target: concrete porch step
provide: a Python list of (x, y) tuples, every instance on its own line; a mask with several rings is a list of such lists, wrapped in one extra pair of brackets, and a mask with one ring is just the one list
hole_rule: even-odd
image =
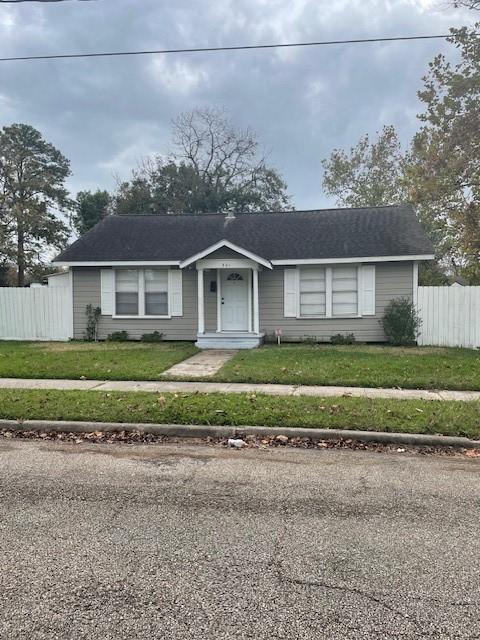
[(251, 349), (259, 346), (263, 343), (264, 333), (258, 334), (248, 332), (231, 332), (219, 333), (214, 332), (210, 333), (197, 334), (196, 347), (203, 349), (223, 350), (238, 349)]

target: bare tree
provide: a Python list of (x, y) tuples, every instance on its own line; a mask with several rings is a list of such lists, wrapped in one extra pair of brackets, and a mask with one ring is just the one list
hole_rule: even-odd
[(175, 158), (193, 167), (202, 180), (215, 192), (241, 183), (244, 189), (254, 185), (263, 177), (266, 169), (265, 156), (258, 153), (258, 142), (255, 135), (251, 129), (235, 129), (228, 119), (224, 111), (206, 108), (202, 109), (197, 108), (192, 111), (183, 113), (172, 122), (173, 141), (176, 149)]
[(455, 8), (464, 7), (475, 10), (480, 10), (480, 0), (451, 0), (450, 4), (454, 4), (453, 5)]
[(133, 211), (149, 213), (162, 212), (173, 213), (177, 212), (200, 213), (229, 211), (243, 212), (290, 209), (291, 205), (284, 180), (275, 169), (267, 165), (265, 155), (260, 152), (258, 140), (252, 130), (235, 128), (223, 110), (203, 108), (183, 113), (172, 122), (172, 134), (173, 150), (168, 158), (160, 156), (144, 160), (132, 174), (131, 179), (119, 185), (114, 201), (114, 209), (118, 214)]

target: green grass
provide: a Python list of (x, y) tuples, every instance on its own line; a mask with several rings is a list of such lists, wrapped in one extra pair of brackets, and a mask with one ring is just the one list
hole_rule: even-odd
[[(255, 350), (241, 351), (219, 371), (213, 380), (231, 382), (302, 384), (435, 389), (480, 390), (480, 350), (444, 348), (401, 348), (359, 345), (347, 346), (290, 344), (279, 346), (265, 346)], [(78, 378), (116, 380), (157, 380), (165, 369), (197, 352), (192, 343), (168, 342), (156, 344), (130, 343), (98, 343), (80, 342), (62, 343), (0, 342), (0, 377), (25, 378)]]
[(159, 394), (139, 392), (6, 390), (0, 390), (0, 418), (9, 419), (79, 420), (156, 423), (277, 426), (288, 427), (341, 428), (468, 436), (475, 438), (480, 437), (480, 402), (417, 401), (413, 400), (372, 400), (364, 398), (349, 398), (275, 397), (263, 395), (233, 394)]
[(302, 345), (265, 346), (255, 350), (240, 352), (216, 374), (216, 380), (257, 383), (272, 383), (377, 387), (391, 387), (433, 389), (480, 390), (480, 350), (423, 347), (399, 348), (384, 346), (353, 345), (349, 346), (317, 345)]
[(192, 343), (175, 342), (154, 344), (105, 342), (101, 343), (81, 342), (62, 343), (50, 342), (0, 342), (0, 377), (25, 378), (35, 378), (78, 379), (82, 377), (90, 379), (135, 380), (156, 380), (164, 370), (197, 352)]

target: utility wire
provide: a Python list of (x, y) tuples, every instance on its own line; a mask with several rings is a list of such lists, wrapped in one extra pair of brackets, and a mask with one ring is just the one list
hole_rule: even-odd
[[(27, 2), (52, 3), (55, 2), (60, 2), (71, 1), (69, 0), (0, 0), (0, 3), (6, 3), (15, 4)], [(76, 0), (79, 1), (96, 1), (94, 0)]]
[[(43, 60), (66, 59), (110, 57), (152, 55), (161, 54), (195, 53), (210, 52), (223, 52), (304, 47), (372, 43), (445, 39), (452, 37), (452, 34), (443, 34), (439, 35), (427, 35), (355, 39), (320, 41), (249, 45), (167, 49), (100, 52), (86, 53), (78, 53), (33, 55), (6, 57), (0, 57), (0, 62)], [(479, 37), (480, 33), (472, 33), (465, 36), (474, 38)]]

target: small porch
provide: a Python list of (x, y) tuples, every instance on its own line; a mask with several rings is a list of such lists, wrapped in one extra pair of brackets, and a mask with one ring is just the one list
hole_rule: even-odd
[(260, 346), (263, 341), (264, 334), (257, 335), (252, 332), (206, 332), (198, 335), (195, 344), (198, 348), (205, 349), (251, 349)]
[(262, 343), (264, 334), (260, 332), (259, 303), (259, 270), (262, 266), (252, 260), (243, 258), (216, 258), (196, 261), (197, 277), (197, 296), (198, 326), (196, 346), (203, 349), (247, 349), (257, 347)]

